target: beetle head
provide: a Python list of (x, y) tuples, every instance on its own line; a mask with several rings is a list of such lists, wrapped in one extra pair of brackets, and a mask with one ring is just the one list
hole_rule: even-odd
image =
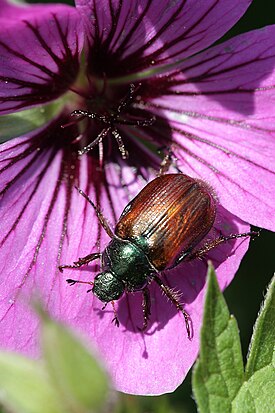
[(119, 299), (122, 295), (124, 291), (124, 284), (119, 280), (115, 276), (112, 272), (105, 271), (105, 272), (100, 273), (96, 276), (94, 280), (94, 284), (92, 290), (95, 295), (103, 302), (108, 302)]

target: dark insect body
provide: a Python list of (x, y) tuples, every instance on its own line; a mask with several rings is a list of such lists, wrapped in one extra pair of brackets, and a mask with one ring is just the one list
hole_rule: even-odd
[(78, 281), (69, 279), (66, 281), (72, 285), (79, 282), (88, 284), (92, 286), (90, 290), (104, 303), (112, 302), (115, 315), (114, 322), (119, 325), (114, 306), (114, 300), (118, 300), (124, 292), (129, 293), (143, 291), (143, 309), (144, 321), (142, 331), (146, 329), (150, 313), (150, 296), (148, 285), (154, 280), (173, 303), (184, 315), (188, 337), (191, 338), (190, 318), (180, 303), (177, 296), (158, 276), (159, 271), (172, 269), (183, 261), (188, 261), (202, 256), (207, 252), (221, 243), (232, 239), (256, 235), (257, 233), (248, 233), (231, 235), (227, 237), (222, 236), (206, 244), (200, 249), (195, 249), (212, 228), (216, 214), (216, 204), (214, 196), (206, 183), (183, 174), (168, 174), (159, 176), (145, 186), (142, 190), (125, 208), (121, 215), (113, 233), (103, 215), (86, 194), (78, 189), (79, 193), (94, 207), (101, 224), (111, 238), (110, 242), (102, 253), (94, 253), (78, 260), (72, 265), (61, 265), (58, 269), (69, 268), (78, 268), (96, 259), (101, 259), (102, 272), (97, 275), (93, 282)]

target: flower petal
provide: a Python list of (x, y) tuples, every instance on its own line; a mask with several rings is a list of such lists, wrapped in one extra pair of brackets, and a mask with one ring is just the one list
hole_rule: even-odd
[(157, 66), (176, 62), (202, 50), (218, 39), (239, 20), (251, 2), (250, 0), (226, 0), (222, 1), (212, 0), (203, 1), (191, 0), (183, 0), (175, 2), (168, 1), (146, 0), (142, 1), (128, 0), (121, 1), (115, 0), (105, 0), (100, 2), (93, 0), (77, 0), (76, 4), (86, 22), (86, 30), (89, 34), (91, 44), (96, 46), (97, 52), (91, 56), (91, 67), (95, 70), (100, 68), (101, 62), (106, 59), (113, 64), (105, 65), (108, 77), (117, 76), (124, 76), (128, 74)]
[[(70, 230), (77, 231), (79, 217), (78, 212), (81, 216), (86, 206), (83, 202), (75, 210), (71, 208), (71, 203), (81, 199), (74, 188), (73, 184), (79, 184), (79, 166), (76, 151), (70, 143), (73, 139), (75, 131), (71, 128), (61, 129), (60, 125), (65, 119), (60, 119), (52, 124), (28, 137), (15, 139), (6, 143), (1, 146), (1, 212), (3, 230), (1, 234), (1, 273), (5, 281), (2, 285), (1, 302), (1, 345), (7, 348), (20, 350), (30, 354), (37, 351), (35, 332), (37, 322), (29, 307), (30, 300), (34, 293), (38, 292), (55, 315), (62, 316), (62, 310), (61, 305), (64, 291), (67, 290), (65, 280), (58, 271), (61, 251), (65, 241), (65, 235), (71, 237)], [(97, 240), (97, 225), (89, 229), (92, 237)], [(70, 228), (67, 232), (69, 215), (71, 220)], [(74, 254), (78, 254), (77, 248), (75, 244)], [(85, 164), (86, 157), (82, 157)], [(91, 247), (88, 242), (86, 248)]]
[(51, 6), (23, 7), (7, 6), (7, 18), (0, 18), (0, 53), (1, 57), (0, 76), (0, 113), (8, 113), (15, 110), (25, 109), (32, 105), (44, 103), (50, 101), (64, 93), (74, 81), (78, 73), (79, 67), (79, 56), (83, 46), (84, 36), (81, 19), (76, 9), (68, 6), (52, 5)]
[(156, 89), (159, 96), (148, 107), (155, 110), (158, 115), (169, 121), (174, 137), (179, 146), (179, 150), (174, 150), (179, 161), (178, 166), (189, 175), (198, 176), (208, 181), (215, 190), (222, 205), (245, 221), (258, 226), (274, 230), (275, 146), (274, 134), (275, 128), (274, 106), (275, 96), (274, 92), (275, 80), (275, 48), (274, 44), (275, 25), (241, 35), (191, 58), (182, 66), (182, 70), (162, 83), (158, 81)]
[[(74, 189), (74, 183), (87, 192), (96, 203), (104, 207), (104, 213), (114, 225), (125, 205), (143, 186), (143, 179), (124, 165), (109, 163), (104, 172), (98, 169), (98, 164), (92, 156), (76, 157), (72, 141), (75, 130), (60, 129), (61, 119), (29, 137), (15, 139), (2, 145), (1, 158), (1, 214), (2, 220), (0, 258), (2, 278), (0, 308), (1, 313), (0, 334), (2, 347), (18, 350), (32, 355), (37, 352), (36, 330), (38, 322), (29, 308), (31, 297), (37, 290), (52, 314), (86, 334), (99, 348), (110, 370), (118, 390), (138, 394), (158, 394), (174, 390), (182, 381), (196, 358), (199, 344), (199, 330), (202, 318), (206, 263), (200, 260), (184, 264), (162, 275), (163, 279), (171, 286), (183, 292), (182, 300), (191, 316), (194, 334), (192, 341), (188, 340), (183, 317), (161, 294), (155, 283), (151, 283), (152, 315), (149, 330), (142, 335), (138, 329), (142, 324), (141, 293), (126, 295), (116, 304), (121, 325), (118, 329), (111, 321), (113, 317), (111, 306), (102, 312), (102, 303), (91, 294), (87, 295), (85, 286), (80, 284), (70, 288), (66, 283), (66, 277), (91, 281), (99, 270), (97, 261), (79, 270), (64, 270), (63, 274), (59, 273), (57, 267), (60, 263), (70, 263), (87, 254), (103, 250), (109, 240), (96, 219), (93, 208)], [(221, 245), (208, 254), (216, 267), (221, 288), (225, 288), (233, 277), (248, 246), (248, 239)], [(216, 238), (221, 231), (225, 234), (247, 231), (249, 227), (219, 206), (215, 227), (209, 237)]]

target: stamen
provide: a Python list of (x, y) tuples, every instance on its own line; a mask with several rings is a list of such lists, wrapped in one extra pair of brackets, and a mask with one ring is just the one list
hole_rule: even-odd
[(114, 129), (112, 132), (112, 134), (115, 138), (118, 145), (118, 147), (121, 153), (123, 159), (127, 159), (129, 157), (129, 153), (128, 152), (125, 148), (122, 138), (117, 129)]
[(106, 117), (104, 116), (102, 116), (94, 112), (92, 112), (81, 110), (74, 110), (71, 114), (71, 116), (75, 116), (80, 118), (80, 120), (85, 119), (83, 118), (88, 117), (92, 119), (95, 119), (101, 122), (110, 124), (109, 123), (108, 121), (105, 121)]
[(65, 124), (63, 124), (62, 123), (61, 128), (64, 129), (71, 126), (76, 124), (76, 123), (80, 121), (85, 117), (81, 116), (83, 117), (80, 117), (77, 119), (71, 121)]
[[(97, 113), (79, 109), (72, 112), (70, 116), (76, 116), (78, 120), (82, 120), (86, 117), (94, 120), (102, 124), (107, 125), (92, 142), (77, 152), (80, 156), (87, 153), (95, 147), (95, 146), (100, 145), (99, 151), (100, 151), (99, 157), (100, 156), (99, 162), (102, 167), (103, 160), (102, 142), (109, 132), (111, 132), (117, 142), (119, 150), (123, 159), (127, 159), (129, 155), (126, 149), (121, 136), (117, 129), (116, 125), (125, 125), (137, 127), (150, 126), (156, 121), (155, 115), (148, 119), (124, 119), (120, 117), (123, 112), (133, 101), (134, 95), (141, 85), (139, 83), (136, 87), (134, 84), (130, 84), (129, 90), (125, 97), (120, 102), (113, 112), (108, 115), (101, 115)], [(68, 123), (70, 126), (72, 123)]]
[(89, 151), (93, 149), (96, 145), (101, 144), (104, 137), (107, 136), (108, 133), (111, 129), (111, 127), (110, 127), (102, 130), (95, 140), (93, 141), (82, 149), (78, 151), (78, 154), (81, 155), (88, 153)]

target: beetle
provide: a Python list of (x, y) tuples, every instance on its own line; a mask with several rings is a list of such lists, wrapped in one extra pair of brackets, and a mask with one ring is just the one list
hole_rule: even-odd
[(67, 279), (68, 284), (85, 283), (91, 285), (91, 290), (98, 299), (105, 303), (112, 302), (115, 316), (113, 320), (118, 327), (119, 323), (115, 310), (114, 301), (119, 299), (124, 293), (143, 292), (143, 299), (142, 306), (144, 319), (141, 331), (146, 330), (150, 314), (150, 295), (148, 286), (152, 281), (156, 282), (164, 293), (183, 314), (189, 339), (191, 339), (190, 317), (183, 307), (174, 291), (164, 283), (158, 275), (161, 271), (172, 269), (184, 261), (189, 261), (202, 256), (207, 252), (221, 243), (236, 238), (253, 236), (257, 233), (251, 232), (220, 237), (207, 243), (199, 249), (195, 249), (212, 229), (216, 215), (216, 200), (212, 190), (205, 182), (180, 173), (160, 175), (144, 187), (141, 191), (124, 209), (116, 225), (113, 233), (102, 213), (89, 197), (82, 190), (77, 188), (79, 192), (93, 207), (102, 226), (109, 236), (111, 240), (103, 252), (90, 254), (69, 265), (62, 265), (58, 267), (61, 272), (65, 268), (78, 268), (96, 259), (101, 259), (101, 271), (92, 282)]

